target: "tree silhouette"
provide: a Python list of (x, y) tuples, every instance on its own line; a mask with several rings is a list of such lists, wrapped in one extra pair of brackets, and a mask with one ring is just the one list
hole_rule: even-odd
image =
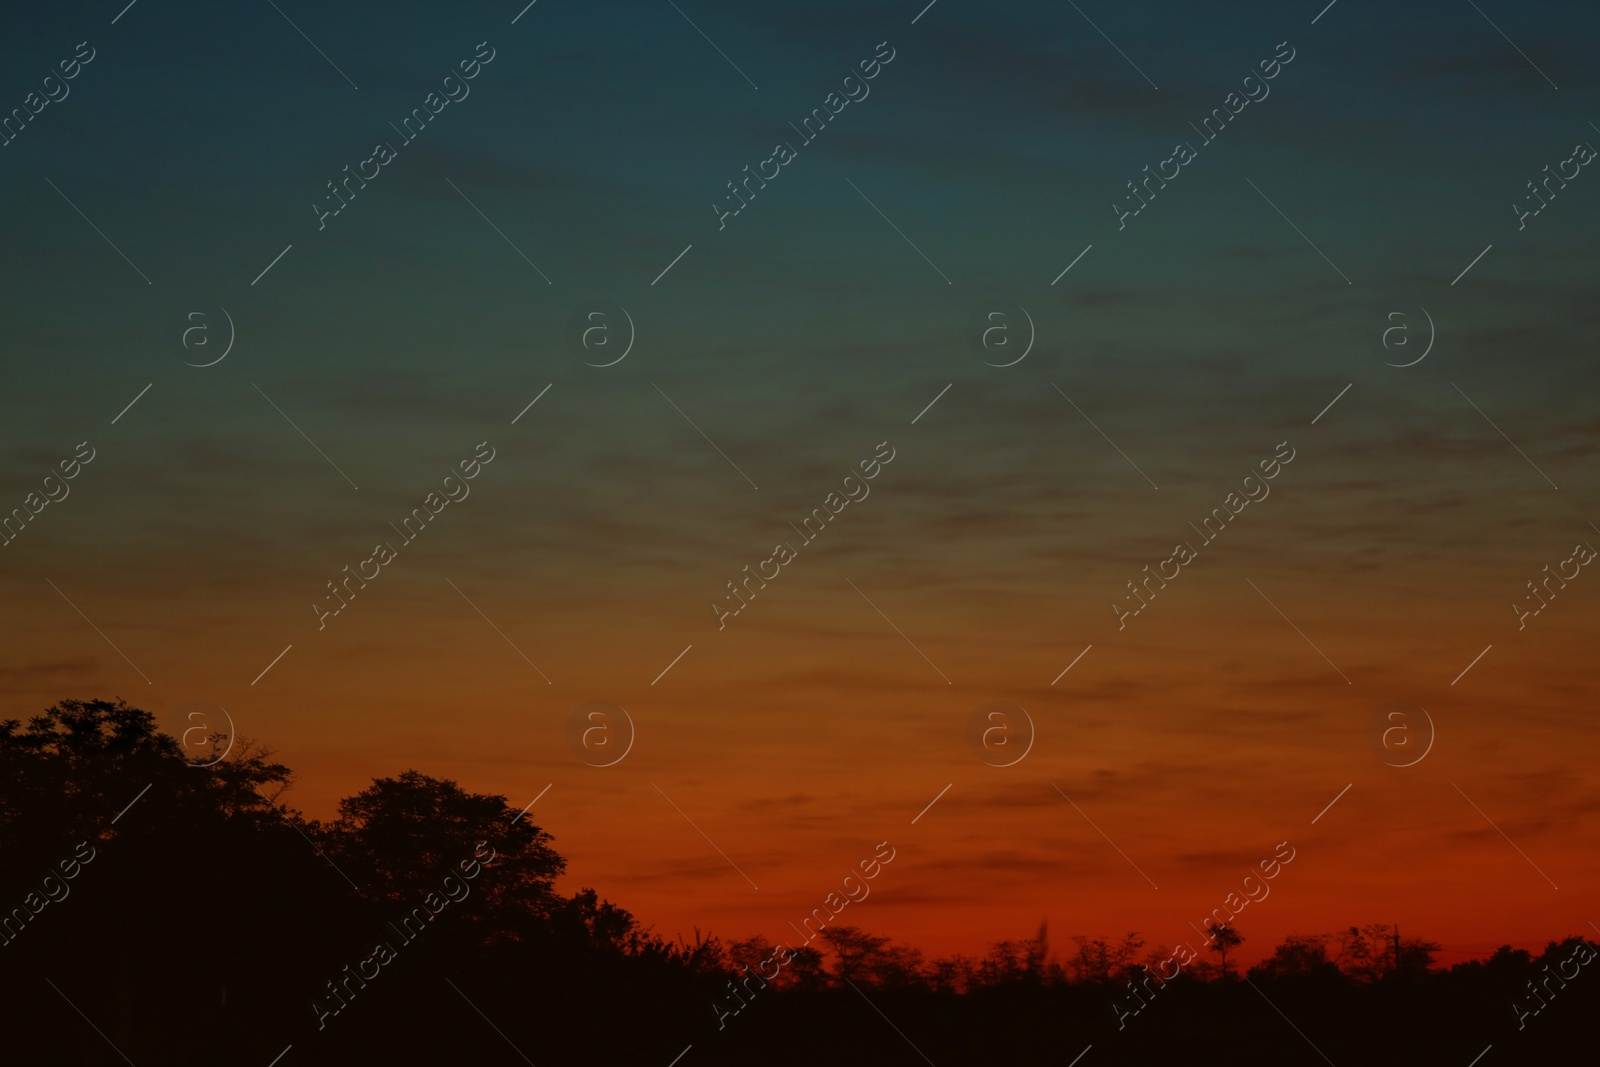
[[(0, 722), (0, 890), (7, 902), (28, 901), (41, 891), (53, 899), (21, 921), (13, 911), (4, 949), (9, 984), (0, 997), (20, 1013), (51, 1012), (66, 1006), (40, 975), (73, 985), (63, 970), (79, 979), (71, 998), (84, 1013), (117, 1030), (117, 1042), (135, 1062), (204, 1063), (203, 1048), (231, 1028), (244, 1031), (285, 1008), (283, 989), (296, 970), (284, 947), (296, 944), (301, 966), (316, 963), (328, 934), (353, 919), (345, 887), (293, 827), (294, 814), (276, 808), (267, 800), (290, 783), (289, 770), (246, 742), (236, 743), (230, 758), (209, 768), (188, 757), (175, 739), (158, 731), (153, 715), (119, 701), (66, 700), (27, 720)], [(7, 1050), (17, 1062), (102, 1062), (105, 1047), (91, 1029), (84, 1036), (69, 1030), (64, 1052)], [(193, 1019), (173, 1016), (180, 1001), (193, 1006)], [(93, 859), (69, 868), (63, 861), (87, 856)]]
[(1337, 977), (1340, 973), (1328, 956), (1327, 948), (1329, 935), (1290, 935), (1275, 948), (1273, 955), (1251, 970), (1253, 974), (1268, 978), (1281, 978), (1316, 975)]
[(30, 840), (56, 843), (65, 838), (101, 835), (119, 811), (147, 786), (166, 803), (182, 806), (189, 815), (212, 813), (225, 818), (257, 818), (271, 811), (262, 790), (277, 792), (291, 781), (288, 767), (269, 761), (269, 753), (256, 751), (246, 742), (233, 758), (206, 769), (185, 755), (177, 740), (156, 730), (154, 715), (121, 702), (66, 700), (29, 719), (25, 727), (18, 719), (0, 721), (0, 801), (0, 838), (13, 848), (25, 848)]
[(1069, 963), (1070, 972), (1077, 981), (1104, 984), (1111, 984), (1124, 980), (1131, 970), (1138, 951), (1145, 944), (1137, 933), (1129, 933), (1118, 943), (1103, 937), (1091, 938), (1081, 935), (1073, 935), (1072, 939), (1078, 947), (1076, 958)]
[(840, 925), (823, 928), (819, 938), (831, 951), (835, 960), (833, 974), (837, 979), (859, 982), (873, 982), (885, 958), (885, 948), (891, 943), (889, 938), (867, 934), (856, 926)]
[(1244, 941), (1244, 937), (1230, 924), (1217, 924), (1209, 928), (1212, 936), (1211, 950), (1217, 952), (1221, 959), (1222, 976), (1225, 980), (1229, 976), (1228, 965), (1228, 954)]
[(329, 825), (314, 825), (313, 834), (365, 899), (410, 908), (440, 890), (446, 876), (470, 883), (467, 898), (450, 908), (452, 922), (471, 915), (483, 925), (486, 937), (524, 935), (530, 922), (550, 920), (561, 906), (553, 884), (565, 868), (565, 861), (550, 846), (551, 836), (520, 813), (503, 796), (467, 792), (455, 783), (409, 770), (395, 777), (375, 779), (369, 788), (339, 802), (339, 817)]

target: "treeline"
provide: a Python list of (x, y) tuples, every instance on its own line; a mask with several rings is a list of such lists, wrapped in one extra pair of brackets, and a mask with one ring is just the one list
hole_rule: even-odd
[[(760, 937), (706, 945), (707, 958), (742, 978), (754, 972), (776, 990), (844, 988), (849, 982), (881, 988), (917, 987), (944, 993), (966, 993), (985, 988), (1079, 984), (1114, 986), (1154, 979), (1169, 982), (1181, 974), (1195, 981), (1212, 982), (1238, 976), (1224, 954), (1246, 938), (1234, 928), (1222, 926), (1205, 946), (1219, 957), (1214, 961), (1197, 955), (1191, 962), (1179, 962), (1181, 954), (1163, 944), (1149, 948), (1136, 932), (1117, 939), (1071, 935), (1072, 948), (1059, 959), (1049, 944), (1047, 927), (1042, 926), (1034, 938), (996, 941), (981, 958), (961, 954), (929, 960), (917, 949), (846, 925), (824, 928), (816, 939), (824, 948), (801, 947), (769, 976), (756, 961), (784, 958), (783, 947)], [(1398, 977), (1418, 978), (1434, 972), (1438, 943), (1415, 938), (1400, 938), (1396, 927), (1379, 923), (1323, 934), (1290, 936), (1266, 959), (1248, 970), (1249, 977), (1270, 979), (1314, 975), (1358, 984)], [(1492, 959), (1513, 962), (1532, 973), (1538, 969), (1528, 952), (1504, 946)], [(1569, 953), (1571, 941), (1551, 944), (1546, 953)]]
[(1179, 1054), (1199, 1063), (1378, 1063), (1470, 1061), (1485, 1044), (1514, 1044), (1531, 1058), (1588, 1046), (1579, 1024), (1600, 1005), (1600, 979), (1583, 972), (1594, 947), (1581, 937), (1550, 945), (1538, 956), (1512, 948), (1445, 970), (1434, 965), (1438, 946), (1379, 925), (1290, 938), (1241, 976), (1233, 955), (1244, 935), (1219, 927), (1212, 949), (1173, 965), (1182, 953), (1140, 939), (1075, 936), (1056, 949), (1042, 925), (1033, 937), (996, 942), (985, 955), (934, 958), (854, 926), (830, 926), (798, 949), (762, 939), (662, 938), (592, 889), (558, 892), (565, 865), (548, 833), (502, 798), (409, 770), (341, 801), (336, 819), (312, 820), (282, 803), (292, 774), (255, 745), (218, 736), (210, 758), (194, 759), (145, 712), (116, 701), (65, 701), (34, 717), (0, 722), (0, 1064), (439, 1064), (678, 1064), (863, 1062), (1064, 1064), (1093, 1044), (1091, 1067)]

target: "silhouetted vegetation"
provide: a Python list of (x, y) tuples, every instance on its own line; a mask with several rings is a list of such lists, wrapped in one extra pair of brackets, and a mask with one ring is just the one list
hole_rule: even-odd
[(6, 1009), (0, 1064), (267, 1064), (292, 1044), (280, 1067), (308, 1064), (667, 1064), (693, 1044), (682, 1063), (1066, 1064), (1092, 1043), (1082, 1067), (1111, 1063), (1345, 1064), (1468, 1063), (1492, 1042), (1494, 1063), (1524, 1063), (1587, 1050), (1600, 979), (1586, 969), (1595, 945), (1575, 936), (1534, 954), (1504, 946), (1489, 958), (1440, 969), (1436, 944), (1379, 924), (1288, 937), (1244, 975), (1232, 955), (1243, 934), (1216, 929), (1214, 945), (1148, 947), (1140, 937), (1073, 936), (1057, 953), (1043, 924), (1032, 937), (995, 942), (984, 956), (936, 958), (851, 925), (830, 925), (810, 944), (791, 950), (760, 937), (726, 942), (696, 932), (693, 943), (661, 938), (590, 888), (566, 897), (555, 886), (566, 867), (549, 834), (501, 798), (412, 771), (376, 780), (322, 823), (281, 805), (292, 775), (266, 752), (242, 742), (211, 767), (192, 759), (143, 712), (116, 701), (66, 701), (27, 721), (0, 722), (0, 999)]

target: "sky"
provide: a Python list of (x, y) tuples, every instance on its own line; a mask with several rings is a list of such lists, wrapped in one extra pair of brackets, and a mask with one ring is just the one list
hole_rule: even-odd
[[(565, 3), (229, 6), (137, 0), (8, 11), (0, 45), (2, 107), (23, 109), (2, 149), (0, 509), (25, 508), (0, 553), (0, 715), (22, 718), (62, 698), (124, 697), (181, 734), (200, 700), (297, 772), (287, 803), (316, 818), (378, 777), (413, 768), (524, 803), (569, 861), (566, 887), (593, 886), (664, 935), (783, 936), (885, 840), (896, 854), (844, 921), (944, 955), (1049, 930), (1180, 943), (1282, 841), (1295, 857), (1237, 920), (1253, 959), (1283, 936), (1388, 921), (1445, 945), (1444, 961), (1581, 932), (1600, 909), (1591, 681), (1599, 581), (1583, 567), (1542, 606), (1526, 586), (1597, 543), (1594, 328), (1597, 78), (1591, 61), (1600, 12), (1579, 3), (1108, 5)], [(728, 587), (784, 544), (794, 557), (734, 616)], [(572, 743), (574, 715), (591, 700), (619, 705), (605, 748)], [(1006, 743), (973, 747), (969, 721), (992, 700), (1018, 705)], [(328, 588), (383, 542), (394, 555), (337, 613)], [(1135, 616), (1128, 586), (1187, 544), (1194, 554)], [(442, 492), (458, 494), (409, 542), (396, 526)], [(797, 524), (844, 493), (858, 494), (809, 542)], [(1395, 703), (1417, 707), (1404, 738), (1371, 727)], [(1212, 542), (1195, 529), (1214, 507), (1239, 511)]]

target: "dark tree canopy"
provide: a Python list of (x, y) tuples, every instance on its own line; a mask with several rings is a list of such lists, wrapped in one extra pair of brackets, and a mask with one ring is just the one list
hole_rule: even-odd
[(551, 847), (551, 837), (499, 795), (468, 793), (455, 783), (408, 770), (393, 778), (376, 779), (368, 789), (339, 803), (340, 816), (330, 825), (317, 827), (316, 836), (366, 899), (407, 905), (438, 889), (443, 876), (459, 874), (462, 861), (481, 861), (484, 871), (472, 882), (473, 895), (461, 910), (498, 923), (509, 934), (523, 917), (550, 918), (559, 904), (553, 887), (566, 862)]

